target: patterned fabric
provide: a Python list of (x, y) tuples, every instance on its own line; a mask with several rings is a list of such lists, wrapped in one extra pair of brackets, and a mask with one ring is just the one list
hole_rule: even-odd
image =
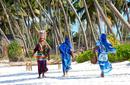
[[(47, 64), (46, 60), (47, 61), (46, 57), (50, 58), (49, 57), (49, 55), (48, 57), (50, 49), (49, 48), (48, 49), (46, 45), (42, 46), (39, 44), (37, 44), (34, 50), (34, 53), (37, 52), (37, 58), (38, 68), (38, 72), (39, 74), (44, 73), (48, 70), (47, 66), (46, 62)], [(42, 50), (42, 51), (41, 52), (41, 50)]]
[[(47, 45), (41, 46), (39, 45), (41, 44), (37, 44), (34, 50), (34, 54), (35, 53), (37, 52), (37, 56), (46, 56), (49, 58), (49, 56), (48, 56), (50, 51), (49, 47)], [(44, 51), (41, 51), (42, 50)], [(38, 58), (39, 57), (37, 57), (37, 58)]]
[(65, 42), (60, 45), (59, 49), (61, 54), (62, 64), (63, 72), (67, 72), (70, 68), (71, 70), (70, 64), (71, 66), (71, 52), (72, 46), (70, 42), (68, 37), (66, 37), (65, 40)]
[(96, 46), (98, 46), (98, 61), (100, 68), (102, 72), (106, 73), (112, 70), (112, 66), (108, 59), (108, 53), (115, 53), (116, 51), (116, 49), (112, 47), (112, 45), (108, 42), (106, 38), (106, 34), (101, 34), (99, 41), (96, 42)]

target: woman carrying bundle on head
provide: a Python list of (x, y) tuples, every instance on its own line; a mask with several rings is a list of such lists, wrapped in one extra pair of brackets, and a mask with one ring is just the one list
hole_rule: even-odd
[[(39, 74), (38, 78), (41, 78), (41, 74), (42, 74), (42, 77), (46, 77), (44, 75), (44, 73), (48, 71), (48, 68), (47, 68), (47, 58), (48, 58), (48, 60), (50, 60), (50, 57), (49, 57), (49, 51), (50, 51), (50, 49), (48, 45), (46, 45), (46, 34), (44, 35), (45, 32), (44, 31), (42, 36), (40, 36), (39, 43), (36, 46), (34, 50), (34, 53), (33, 54), (35, 54), (37, 52), (37, 56), (36, 57), (37, 58), (37, 63), (38, 63), (38, 74)], [(41, 33), (41, 32), (40, 32)], [(43, 35), (44, 35), (44, 36)]]

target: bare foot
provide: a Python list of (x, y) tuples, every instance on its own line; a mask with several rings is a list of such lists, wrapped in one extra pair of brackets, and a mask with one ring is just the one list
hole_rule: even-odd
[(68, 73), (66, 73), (66, 76), (68, 76)]
[(42, 75), (42, 78), (46, 78), (46, 76), (44, 75)]
[(65, 74), (61, 76), (63, 77), (67, 76), (65, 75)]
[(105, 74), (101, 73), (101, 77), (104, 77), (104, 75)]
[(40, 76), (37, 78), (42, 78)]

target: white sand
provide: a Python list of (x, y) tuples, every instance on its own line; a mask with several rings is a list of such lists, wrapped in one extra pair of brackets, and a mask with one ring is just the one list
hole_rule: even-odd
[(33, 66), (33, 70), (31, 71), (26, 71), (25, 66), (12, 66), (14, 67), (8, 66), (4, 66), (0, 65), (0, 85), (130, 85), (130, 62), (126, 61), (125, 62), (115, 63), (112, 64), (113, 68), (113, 70), (103, 78), (100, 77), (100, 70), (98, 64), (94, 65), (93, 66), (90, 62), (80, 63), (82, 64), (77, 64), (74, 62), (73, 61), (72, 68), (69, 73), (69, 76), (67, 77), (62, 77), (62, 70), (60, 69), (58, 69), (58, 65), (50, 65), (48, 66), (49, 70), (45, 75), (46, 75), (46, 78), (37, 79), (38, 75), (37, 72), (37, 66)]

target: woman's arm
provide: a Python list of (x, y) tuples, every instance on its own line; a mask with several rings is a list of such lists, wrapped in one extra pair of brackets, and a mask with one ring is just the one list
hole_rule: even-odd
[(33, 54), (31, 55), (33, 55), (37, 52), (39, 47), (38, 44), (37, 44), (34, 49), (33, 52)]
[(71, 53), (72, 58), (74, 58), (74, 52), (72, 50)]
[(93, 48), (93, 53), (95, 57), (96, 55), (96, 51), (98, 48), (98, 46), (97, 46)]

